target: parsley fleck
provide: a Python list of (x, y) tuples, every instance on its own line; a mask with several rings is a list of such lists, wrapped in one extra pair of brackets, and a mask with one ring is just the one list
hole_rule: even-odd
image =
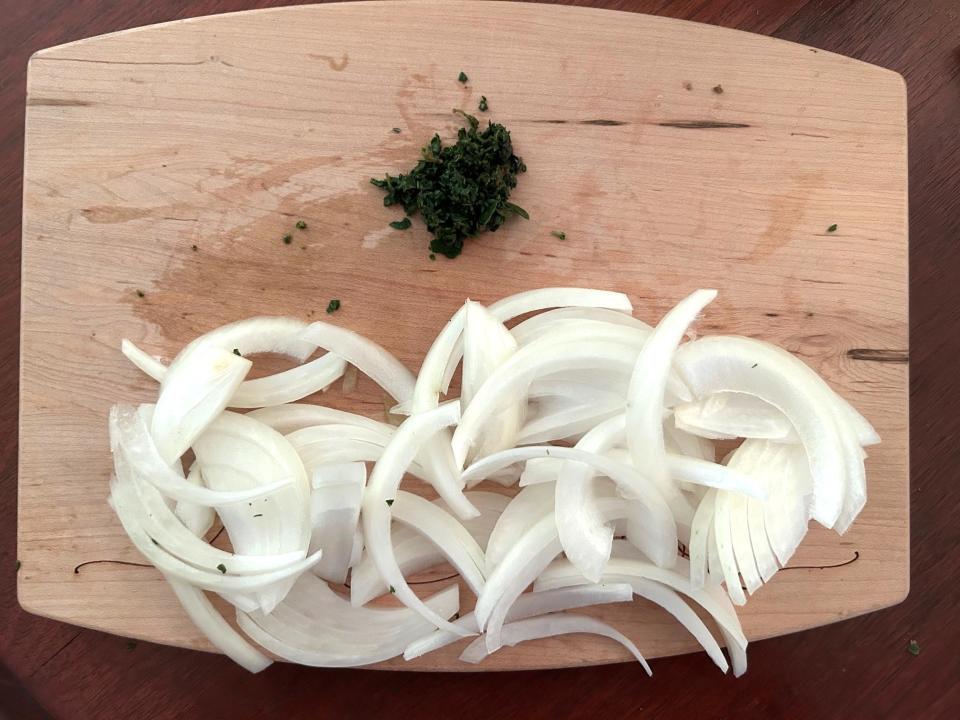
[(195, 244), (191, 245), (192, 251), (197, 252), (198, 250), (198, 246)]
[(389, 591), (391, 594), (395, 594), (396, 592), (394, 586), (390, 585), (389, 587)]
[(331, 314), (335, 312), (340, 309), (341, 305), (341, 301), (338, 299), (331, 299), (328, 304), (326, 310), (327, 314)]
[(469, 79), (467, 75), (462, 71), (461, 70), (458, 76), (458, 81), (465, 84)]
[(144, 298), (145, 296), (145, 292), (137, 288), (136, 293), (139, 298)]
[(232, 352), (237, 356), (242, 357), (241, 353), (238, 348), (233, 348)]
[(756, 368), (758, 365), (758, 363), (754, 363), (751, 367), (751, 369)]
[(128, 640), (126, 643), (126, 649), (129, 651), (133, 651), (137, 646), (137, 642), (132, 640)]
[(409, 217), (405, 217), (398, 221), (389, 222), (389, 225), (395, 229), (399, 230), (403, 230), (407, 229), (411, 226), (411, 222)]
[(385, 503), (386, 501), (387, 506), (392, 506), (395, 500), (393, 499), (386, 499)]
[(436, 261), (436, 257), (435, 253), (430, 253), (429, 255), (429, 259), (432, 261)]
[(910, 640), (907, 647), (908, 652), (912, 655), (917, 656), (920, 654), (921, 649), (919, 643), (915, 640)]
[(288, 245), (291, 244), (293, 239), (291, 234), (285, 234), (282, 239), (283, 243)]
[(837, 228), (838, 230), (838, 225), (836, 224), (832, 224), (827, 228), (827, 232), (830, 233), (836, 232)]
[(558, 231), (554, 230), (556, 231), (551, 231), (551, 235), (562, 241), (567, 239), (566, 238), (565, 232), (561, 231)]
[(479, 111), (484, 112), (488, 111), (488, 102), (485, 96), (481, 96), (478, 107)]
[(262, 517), (263, 515), (262, 513), (258, 513), (253, 515), (254, 518)]
[(305, 221), (301, 219), (296, 222), (295, 227), (298, 229), (303, 230), (307, 228), (307, 225)]
[(216, 569), (220, 571), (222, 573), (220, 574), (225, 574), (227, 570), (227, 569), (223, 563), (216, 565)]
[(19, 571), (21, 567), (22, 564), (20, 560), (17, 560), (16, 563), (16, 571)]
[(469, 126), (459, 129), (456, 144), (445, 146), (437, 133), (421, 151), (422, 157), (409, 173), (371, 179), (371, 183), (385, 191), (384, 206), (401, 205), (407, 217), (419, 212), (424, 223), (433, 236), (429, 251), (452, 258), (460, 254), (465, 240), (478, 235), (485, 230), (495, 231), (511, 216), (529, 217), (524, 209), (508, 201), (511, 191), (516, 187), (518, 175), (527, 169), (521, 158), (514, 154), (510, 133), (503, 125), (491, 122), (481, 131), (478, 118), (456, 109)]
[(402, 132), (401, 128), (397, 127), (393, 127), (395, 128), (392, 128), (392, 132), (396, 134), (400, 134)]
[(723, 94), (724, 92), (724, 88), (723, 90), (722, 85), (718, 84), (712, 88), (712, 91), (717, 94)]

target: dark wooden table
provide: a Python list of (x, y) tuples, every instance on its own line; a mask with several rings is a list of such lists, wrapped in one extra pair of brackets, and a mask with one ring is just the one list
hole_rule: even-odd
[[(18, 608), (15, 587), (15, 554), (18, 330), (22, 153), (26, 61), (38, 49), (125, 28), (198, 15), (286, 4), (281, 0), (0, 0), (0, 330), (6, 339), (0, 350), (0, 440), (2, 447), (0, 550), (0, 718), (260, 718), (491, 717), (495, 718), (630, 717), (913, 718), (960, 718), (960, 480), (960, 416), (958, 399), (960, 227), (960, 0), (599, 0), (583, 4), (667, 15), (767, 34), (852, 56), (903, 73), (909, 89), (911, 262), (912, 591), (900, 606), (809, 632), (752, 644), (749, 673), (739, 680), (720, 675), (703, 654), (655, 661), (655, 678), (647, 679), (634, 664), (547, 672), (439, 675), (308, 669), (281, 664), (252, 677), (222, 657), (145, 644), (34, 617)], [(906, 650), (911, 638), (921, 645), (918, 657)]]

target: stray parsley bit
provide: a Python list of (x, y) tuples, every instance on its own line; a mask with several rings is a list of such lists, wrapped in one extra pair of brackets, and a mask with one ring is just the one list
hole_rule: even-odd
[(22, 564), (20, 560), (17, 560), (16, 563), (16, 571), (19, 571), (21, 567)]
[(263, 515), (262, 513), (258, 513), (253, 515), (254, 518), (262, 517)]
[(486, 112), (488, 109), (488, 102), (485, 96), (481, 96), (478, 107), (479, 111)]
[(838, 230), (838, 225), (836, 224), (832, 224), (827, 228), (827, 232), (830, 233), (836, 232), (837, 228)]
[(144, 298), (145, 296), (145, 292), (137, 288), (136, 293), (139, 298)]
[(221, 563), (216, 566), (216, 569), (220, 571), (222, 573), (220, 574), (225, 574), (227, 570), (226, 566), (225, 565)]
[(327, 314), (331, 314), (335, 312), (340, 309), (341, 305), (341, 301), (338, 299), (331, 299), (328, 304), (326, 310)]
[(436, 254), (431, 252), (429, 255), (429, 259), (432, 261), (435, 261), (436, 259)]
[(469, 79), (467, 75), (462, 71), (461, 70), (458, 76), (458, 81), (465, 84)]
[(133, 651), (137, 646), (137, 642), (132, 640), (128, 640), (126, 643), (126, 649), (129, 651)]
[(198, 250), (198, 246), (195, 244), (194, 244), (190, 247), (192, 247), (192, 251), (197, 252)]
[(305, 221), (301, 219), (296, 222), (295, 227), (298, 229), (302, 230), (307, 228), (307, 225)]
[(566, 238), (565, 232), (561, 231), (558, 231), (554, 230), (556, 231), (551, 231), (551, 235), (562, 241), (567, 239)]
[(238, 348), (233, 348), (232, 352), (237, 356), (242, 357), (241, 353)]
[(722, 85), (718, 84), (712, 88), (712, 91), (717, 94), (723, 94), (724, 92)]
[(283, 243), (288, 245), (291, 244), (293, 239), (291, 234), (285, 234), (282, 239)]
[(395, 500), (393, 499), (386, 499), (385, 503), (386, 501), (387, 506), (392, 506)]
[(524, 208), (508, 202), (510, 192), (516, 187), (518, 174), (525, 172), (526, 167), (521, 158), (514, 154), (509, 131), (501, 124), (491, 122), (481, 132), (479, 119), (460, 110), (453, 110), (466, 120), (469, 127), (459, 129), (456, 145), (445, 147), (438, 134), (422, 150), (422, 158), (408, 174), (371, 179), (371, 183), (385, 191), (384, 206), (401, 205), (407, 217), (419, 212), (427, 228), (434, 236), (430, 244), (430, 251), (452, 258), (461, 253), (465, 239), (476, 236), (485, 230), (495, 231), (512, 215), (529, 218)]
[(915, 640), (911, 640), (908, 644), (907, 649), (909, 653), (915, 656), (919, 656), (921, 649), (919, 643)]
[(402, 132), (401, 128), (397, 127), (393, 127), (395, 128), (392, 128), (392, 132), (396, 134), (400, 134)]
[(400, 220), (391, 222), (388, 224), (393, 228), (399, 230), (403, 230), (407, 229), (411, 226), (411, 222), (409, 217), (405, 217)]
[(754, 363), (751, 367), (751, 369), (756, 368), (758, 365), (758, 363)]
[(391, 594), (395, 594), (396, 592), (394, 586), (390, 585), (389, 587), (389, 591)]

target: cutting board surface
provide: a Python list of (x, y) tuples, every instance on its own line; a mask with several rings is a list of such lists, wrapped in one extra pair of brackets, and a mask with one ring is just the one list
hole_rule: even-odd
[[(537, 286), (570, 285), (623, 290), (648, 323), (697, 286), (721, 292), (698, 326), (702, 333), (741, 333), (781, 344), (810, 364), (875, 424), (884, 441), (868, 458), (869, 502), (846, 537), (814, 527), (787, 570), (758, 592), (741, 613), (747, 637), (757, 639), (817, 626), (897, 603), (908, 591), (907, 254), (905, 90), (901, 78), (889, 71), (803, 46), (718, 28), (640, 15), (524, 4), (363, 3), (278, 9), (188, 20), (100, 37), (42, 51), (29, 62), (23, 250), (18, 558), (20, 603), (29, 611), (76, 624), (157, 642), (209, 650), (154, 569), (94, 561), (141, 561), (105, 502), (111, 465), (105, 419), (111, 403), (153, 401), (156, 386), (119, 355), (123, 336), (168, 360), (192, 337), (225, 322), (261, 313), (321, 318), (330, 297), (343, 301), (333, 321), (369, 335), (415, 370), (431, 339), (467, 296), (483, 302)], [(406, 233), (386, 225), (399, 217), (367, 179), (408, 169), (434, 131), (450, 138), (459, 125), (450, 108), (474, 111), (482, 94), (489, 99), (489, 117), (506, 125), (529, 168), (513, 198), (531, 214), (471, 243), (456, 261), (428, 259), (426, 233), (417, 219)], [(480, 669), (533, 668), (625, 660), (621, 647), (596, 637), (568, 636), (503, 650)], [(666, 613), (640, 602), (597, 609), (652, 657), (691, 651), (695, 643)], [(381, 418), (384, 400), (367, 381), (350, 393), (330, 392), (323, 401)], [(458, 645), (410, 664), (392, 660), (386, 667), (460, 670)]]

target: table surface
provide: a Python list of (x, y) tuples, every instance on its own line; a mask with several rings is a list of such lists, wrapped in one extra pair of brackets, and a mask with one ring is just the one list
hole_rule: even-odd
[[(954, 0), (624, 0), (597, 0), (582, 4), (666, 15), (762, 33), (841, 53), (896, 70), (906, 77), (909, 92), (911, 249), (912, 589), (906, 601), (897, 607), (816, 630), (750, 645), (750, 672), (739, 680), (720, 675), (703, 654), (656, 660), (652, 679), (630, 664), (570, 670), (500, 674), (391, 674), (359, 670), (316, 670), (281, 664), (252, 677), (223, 657), (140, 643), (31, 616), (19, 609), (16, 599), (15, 522), (0, 525), (0, 718), (174, 718), (221, 714), (236, 717), (376, 717), (389, 711), (409, 718), (453, 715), (495, 717), (639, 716), (724, 717), (740, 712), (762, 717), (947, 717), (960, 706), (955, 624), (960, 615), (960, 528), (952, 512), (960, 503), (960, 489), (951, 471), (960, 449), (950, 442), (960, 422), (950, 403), (957, 395), (954, 353), (960, 349), (960, 333), (951, 332), (960, 289), (950, 270), (960, 270), (960, 134), (955, 130), (960, 111), (960, 5)], [(0, 349), (0, 391), (9, 399), (0, 412), (0, 508), (9, 520), (16, 517), (17, 390), (22, 147), (26, 60), (37, 49), (115, 30), (198, 15), (288, 4), (270, 0), (159, 0), (147, 4), (126, 0), (0, 0), (5, 29), (0, 57), (0, 328), (8, 340)], [(910, 639), (921, 645), (918, 657), (906, 651)]]

